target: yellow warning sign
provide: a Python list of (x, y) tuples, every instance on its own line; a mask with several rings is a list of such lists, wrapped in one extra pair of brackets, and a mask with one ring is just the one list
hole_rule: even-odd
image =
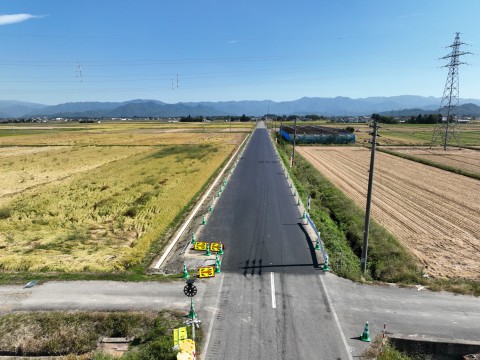
[(199, 270), (199, 277), (201, 278), (210, 277), (214, 277), (215, 275), (215, 268), (212, 266), (208, 266), (210, 267), (200, 267)]
[(174, 345), (177, 345), (182, 341), (187, 339), (187, 327), (180, 327), (182, 328), (177, 328), (173, 330), (174, 340)]
[(190, 339), (186, 339), (186, 340), (180, 342), (179, 346), (180, 352), (188, 353), (193, 355), (194, 353), (195, 355), (195, 343), (194, 341)]
[(213, 252), (220, 252), (221, 247), (221, 243), (217, 243), (214, 242), (210, 243), (210, 250)]
[(207, 247), (207, 243), (205, 242), (196, 242), (194, 245), (194, 250), (197, 250), (206, 251)]

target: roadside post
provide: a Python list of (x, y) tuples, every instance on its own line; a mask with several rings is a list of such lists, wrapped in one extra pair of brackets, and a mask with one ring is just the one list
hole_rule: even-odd
[(189, 279), (187, 281), (183, 291), (185, 295), (191, 299), (191, 304), (189, 313), (187, 317), (190, 319), (185, 322), (186, 325), (191, 325), (192, 327), (192, 337), (195, 342), (195, 327), (199, 328), (201, 322), (198, 318), (198, 316), (195, 310), (193, 299), (197, 292), (197, 288), (194, 284), (195, 279)]

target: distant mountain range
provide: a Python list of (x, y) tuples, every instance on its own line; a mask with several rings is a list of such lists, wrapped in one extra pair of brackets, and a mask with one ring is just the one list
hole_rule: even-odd
[[(406, 95), (388, 97), (373, 97), (353, 99), (346, 97), (324, 98), (311, 98), (305, 97), (297, 100), (277, 102), (269, 100), (257, 101), (193, 102), (170, 104), (155, 100), (135, 100), (123, 102), (83, 102), (65, 103), (53, 106), (16, 101), (0, 101), (0, 118), (55, 117), (166, 117), (193, 116), (240, 116), (244, 114), (251, 116), (261, 116), (267, 113), (281, 115), (300, 115), (315, 114), (327, 116), (346, 116), (369, 115), (376, 113), (410, 116), (437, 111), (441, 98)], [(461, 99), (462, 106), (465, 115), (480, 116), (480, 99)]]

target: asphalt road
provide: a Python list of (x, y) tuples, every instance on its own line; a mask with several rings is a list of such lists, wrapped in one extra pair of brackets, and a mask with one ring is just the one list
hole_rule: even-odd
[(226, 247), (222, 268), (224, 275), (217, 315), (212, 328), (212, 332), (205, 358), (210, 360), (237, 359), (348, 359), (349, 355), (331, 308), (325, 296), (319, 276), (320, 270), (312, 244), (302, 226), (302, 218), (277, 158), (266, 129), (258, 128), (254, 133), (225, 191), (215, 209), (202, 235), (203, 241), (222, 241)]

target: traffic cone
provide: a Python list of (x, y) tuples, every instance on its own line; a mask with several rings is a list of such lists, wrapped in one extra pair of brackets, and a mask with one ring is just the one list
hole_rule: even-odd
[(223, 255), (224, 254), (223, 247), (223, 243), (220, 243), (220, 251), (218, 253), (219, 255)]
[(297, 206), (300, 206), (300, 199), (298, 196), (297, 202)]
[(183, 269), (183, 274), (182, 278), (187, 279), (189, 278), (189, 275), (187, 269), (186, 264), (184, 264)]
[(320, 246), (320, 242), (319, 238), (317, 238), (315, 246), (315, 250), (321, 250)]
[(195, 233), (192, 233), (191, 244), (195, 244), (196, 242)]
[(210, 249), (210, 245), (208, 242), (206, 251), (205, 255), (207, 256), (210, 256), (211, 254)]
[(366, 322), (365, 327), (360, 340), (366, 342), (370, 342), (371, 340), (369, 334), (369, 326), (368, 322)]

